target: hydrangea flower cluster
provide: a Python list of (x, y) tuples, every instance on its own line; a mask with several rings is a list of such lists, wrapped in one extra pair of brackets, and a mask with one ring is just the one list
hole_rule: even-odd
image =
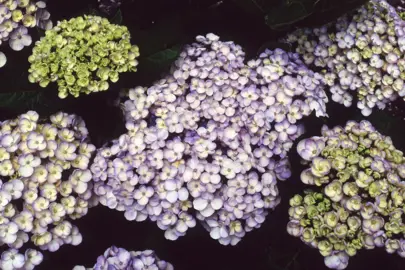
[[(90, 207), (98, 202), (92, 198), (92, 175), (88, 167), (91, 156), (95, 151), (95, 146), (88, 143), (88, 132), (81, 118), (61, 112), (50, 116), (50, 123), (39, 120), (39, 115), (33, 111), (29, 111), (15, 119), (3, 121), (0, 125), (0, 245), (8, 245), (10, 250), (1, 254), (1, 269), (20, 269), (17, 265), (28, 264), (36, 265), (42, 257), (34, 251), (28, 251), (25, 257), (17, 252), (30, 238), (34, 245), (42, 250), (57, 251), (61, 245), (66, 244), (77, 245), (81, 243), (82, 237), (77, 228), (68, 219), (77, 219), (85, 215)], [(16, 268), (10, 268), (12, 264)]]
[(136, 59), (139, 55), (139, 48), (135, 45), (131, 45), (130, 40), (130, 33), (126, 27), (109, 23), (107, 19), (96, 16), (86, 15), (82, 17), (73, 18), (68, 21), (64, 20), (58, 23), (53, 29), (46, 31), (46, 35), (40, 41), (36, 42), (33, 53), (28, 59), (31, 64), (29, 78), (30, 83), (39, 83), (41, 87), (45, 87), (51, 82), (57, 82), (59, 91), (59, 98), (66, 98), (69, 94), (77, 97), (82, 93), (88, 94), (95, 92), (108, 90), (109, 86), (109, 81), (113, 82), (117, 82), (119, 78), (119, 73), (130, 71), (136, 71), (136, 67), (138, 63)]
[(265, 52), (257, 59), (244, 64), (244, 53), (241, 47), (231, 42), (223, 42), (214, 34), (196, 37), (197, 42), (185, 47), (168, 76), (148, 88), (138, 87), (129, 90), (122, 105), (125, 115), (127, 132), (99, 151), (91, 168), (93, 173), (94, 191), (103, 205), (125, 212), (125, 217), (129, 220), (143, 221), (148, 217), (164, 230), (166, 239), (175, 240), (196, 224), (193, 212), (214, 239), (225, 245), (236, 245), (246, 233), (261, 226), (268, 212), (279, 204), (280, 199), (277, 187), (277, 180), (285, 180), (291, 175), (287, 154), (293, 143), (305, 130), (299, 120), (315, 111), (318, 116), (325, 116), (325, 94), (316, 75), (305, 67), (296, 54), (287, 53), (279, 49)]
[(24, 254), (18, 253), (18, 249), (12, 248), (3, 252), (0, 259), (0, 268), (3, 270), (13, 270), (18, 269), (31, 270), (40, 264), (43, 260), (43, 255), (39, 251), (32, 249), (27, 249)]
[(125, 269), (140, 270), (148, 269), (153, 270), (173, 270), (174, 268), (170, 263), (165, 261), (158, 258), (154, 251), (150, 250), (140, 251), (128, 251), (125, 249), (112, 246), (105, 251), (103, 255), (99, 256), (97, 259), (97, 263), (91, 268), (87, 268), (83, 266), (75, 266), (73, 270), (89, 270), (93, 269), (95, 270), (104, 269), (127, 270)]
[(26, 46), (31, 45), (32, 41), (31, 37), (28, 33), (28, 28), (38, 27), (42, 29), (48, 29), (52, 28), (52, 23), (49, 12), (46, 9), (46, 5), (44, 1), (18, 0), (0, 0), (0, 44), (8, 41), (9, 45), (13, 50), (18, 51), (22, 50)]
[(325, 258), (325, 265), (333, 269), (344, 269), (348, 264), (349, 257), (355, 255), (360, 249), (372, 249), (376, 247), (384, 247), (388, 253), (396, 253), (405, 259), (405, 236), (404, 211), (405, 189), (405, 159), (402, 152), (395, 148), (390, 138), (382, 135), (367, 121), (356, 122), (350, 121), (343, 127), (338, 126), (332, 129), (322, 128), (322, 137), (314, 137), (300, 141), (296, 149), (301, 156), (310, 166), (301, 173), (301, 179), (305, 184), (318, 186), (322, 188), (321, 193), (310, 191), (304, 196), (296, 195), (290, 201), (291, 208), (289, 209), (290, 221), (287, 226), (288, 233), (296, 237), (300, 237), (302, 241), (311, 246), (318, 249)]
[(286, 41), (293, 43), (298, 53), (302, 54), (306, 64), (311, 65), (324, 69), (324, 81), (330, 88), (332, 100), (348, 107), (352, 104), (353, 96), (357, 95), (357, 106), (364, 116), (369, 116), (374, 108), (384, 109), (386, 105), (399, 97), (405, 97), (405, 72), (405, 58), (403, 57), (405, 49), (405, 23), (396, 12), (394, 8), (384, 1), (380, 0), (372, 0), (360, 8), (353, 14), (347, 14), (337, 20), (337, 22), (313, 29), (300, 29), (287, 36)]

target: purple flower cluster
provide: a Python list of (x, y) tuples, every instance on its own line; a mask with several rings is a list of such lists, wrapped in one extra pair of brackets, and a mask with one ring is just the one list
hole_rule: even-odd
[[(20, 267), (13, 268), (9, 265), (20, 265), (26, 263), (36, 265), (37, 259), (31, 261), (22, 255), (14, 255), (29, 239), (42, 250), (57, 251), (62, 244), (77, 245), (81, 243), (82, 237), (77, 228), (68, 219), (77, 219), (85, 215), (90, 207), (96, 204), (92, 196), (92, 174), (88, 168), (90, 159), (95, 150), (95, 146), (88, 143), (88, 132), (82, 119), (74, 115), (60, 113), (50, 116), (50, 123), (39, 120), (39, 115), (33, 111), (29, 111), (15, 119), (0, 122), (0, 245), (8, 245), (11, 249), (1, 257), (1, 269), (20, 269)], [(33, 269), (25, 265), (24, 269)], [(18, 206), (22, 201), (22, 207)], [(14, 259), (19, 261), (14, 263)]]
[(325, 70), (324, 79), (325, 84), (329, 86), (332, 96), (332, 100), (348, 107), (352, 104), (353, 92), (357, 93), (357, 106), (364, 116), (369, 116), (374, 108), (384, 109), (386, 105), (399, 97), (405, 97), (405, 88), (403, 71), (405, 70), (405, 60), (403, 56), (405, 49), (405, 23), (393, 8), (384, 0), (372, 0), (360, 8), (353, 14), (346, 14), (335, 22), (318, 28), (308, 29), (300, 29), (287, 36), (286, 41), (293, 43), (297, 52), (303, 55), (305, 63)]
[(257, 59), (244, 63), (244, 53), (241, 47), (231, 42), (223, 42), (214, 34), (196, 37), (197, 42), (186, 46), (173, 66), (169, 75), (148, 88), (137, 87), (123, 94), (124, 101), (122, 105), (125, 115), (127, 132), (104, 148), (100, 149), (91, 168), (95, 182), (94, 191), (103, 205), (125, 212), (125, 217), (129, 220), (143, 221), (147, 218), (155, 222), (164, 231), (167, 239), (175, 240), (196, 224), (193, 212), (214, 239), (225, 245), (236, 245), (247, 232), (260, 227), (264, 221), (269, 209), (273, 209), (280, 201), (276, 179), (285, 180), (291, 175), (287, 154), (293, 143), (305, 130), (299, 120), (315, 111), (317, 116), (326, 116), (325, 109), (326, 96), (317, 75), (307, 69), (299, 59), (297, 54), (287, 53), (279, 49), (273, 51), (267, 50)]
[(128, 251), (122, 248), (112, 246), (105, 251), (103, 255), (99, 256), (97, 259), (97, 263), (91, 268), (87, 268), (83, 266), (75, 266), (72, 270), (92, 270), (90, 269), (99, 270), (109, 269), (122, 270), (130, 269), (133, 270), (173, 270), (174, 268), (171, 264), (163, 260), (161, 260), (156, 256), (155, 252), (151, 250), (139, 251)]

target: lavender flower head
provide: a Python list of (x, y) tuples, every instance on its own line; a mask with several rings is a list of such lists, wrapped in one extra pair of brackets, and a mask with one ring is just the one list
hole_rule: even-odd
[(85, 268), (84, 266), (75, 266), (73, 270), (88, 270), (95, 269), (93, 270), (110, 269), (123, 270), (127, 269), (140, 270), (146, 269), (167, 270), (173, 270), (174, 268), (171, 264), (165, 261), (158, 258), (154, 251), (150, 250), (140, 251), (128, 251), (125, 249), (112, 246), (105, 251), (103, 255), (99, 256), (96, 263), (93, 267), (89, 268)]
[(296, 48), (296, 52), (302, 54), (306, 64), (324, 69), (323, 81), (329, 88), (332, 96), (332, 100), (347, 107), (351, 106), (354, 96), (353, 91), (356, 91), (357, 105), (364, 116), (369, 116), (374, 108), (383, 109), (391, 102), (398, 98), (405, 96), (405, 89), (403, 72), (405, 61), (403, 54), (405, 47), (405, 23), (398, 14), (396, 10), (385, 1), (372, 0), (351, 14), (347, 14), (341, 17), (337, 21), (318, 28), (310, 29), (300, 29), (293, 33), (288, 35), (285, 41), (292, 43)]
[[(244, 63), (244, 53), (241, 47), (231, 42), (222, 42), (214, 33), (203, 36), (198, 36), (195, 43), (186, 46), (171, 69), (171, 74), (148, 88), (136, 87), (123, 94), (122, 106), (126, 120), (127, 133), (104, 148), (99, 150), (92, 168), (95, 182), (94, 189), (102, 205), (124, 212), (125, 217), (130, 220), (142, 221), (148, 218), (156, 223), (165, 233), (166, 239), (175, 240), (196, 224), (195, 216), (209, 232), (211, 237), (226, 245), (236, 245), (247, 232), (260, 227), (268, 213), (268, 209), (274, 209), (280, 202), (277, 181), (289, 178), (291, 174), (287, 153), (293, 143), (304, 131), (300, 120), (314, 111), (319, 116), (326, 116), (325, 107), (326, 98), (317, 75), (307, 69), (295, 54), (289, 54), (281, 50), (266, 51), (257, 59)], [(191, 210), (195, 210), (196, 216), (191, 215)]]
[[(0, 125), (0, 242), (2, 246), (8, 246), (9, 250), (3, 252), (0, 261), (1, 269), (32, 269), (42, 261), (42, 254), (34, 250), (27, 250), (24, 255), (17, 252), (30, 240), (42, 250), (56, 251), (64, 244), (78, 245), (82, 242), (82, 237), (77, 227), (70, 222), (85, 215), (90, 207), (97, 204), (92, 195), (93, 186), (91, 182), (92, 174), (88, 168), (90, 159), (96, 147), (89, 143), (88, 132), (82, 118), (61, 112), (50, 116), (50, 122), (39, 119), (39, 115), (32, 110), (13, 119), (4, 121)], [(22, 201), (22, 207), (19, 206)]]

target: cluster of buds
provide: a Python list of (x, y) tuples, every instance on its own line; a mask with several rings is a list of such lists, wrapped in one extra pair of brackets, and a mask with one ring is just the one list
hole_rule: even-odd
[(174, 268), (171, 264), (165, 261), (158, 258), (154, 251), (150, 250), (138, 251), (128, 251), (123, 248), (119, 248), (115, 246), (112, 246), (105, 251), (103, 255), (99, 256), (95, 265), (91, 268), (87, 268), (83, 266), (75, 266), (73, 270), (93, 270), (107, 269), (124, 270), (128, 269), (137, 270), (143, 270), (147, 269), (154, 270), (173, 270)]
[(223, 42), (214, 34), (196, 37), (197, 42), (186, 46), (171, 70), (171, 74), (148, 88), (137, 87), (124, 94), (122, 106), (125, 114), (127, 132), (107, 146), (99, 150), (91, 169), (94, 176), (94, 191), (98, 196), (101, 204), (125, 212), (125, 217), (130, 220), (142, 221), (148, 217), (164, 230), (166, 239), (175, 240), (196, 224), (193, 212), (214, 239), (225, 245), (236, 245), (248, 231), (261, 227), (269, 210), (275, 208), (280, 200), (276, 180), (286, 180), (291, 175), (287, 154), (293, 143), (304, 131), (301, 119), (313, 112), (320, 116), (325, 116), (325, 95), (316, 74), (307, 69), (296, 54), (287, 53), (279, 49), (273, 51), (267, 50), (257, 59), (244, 63), (244, 53), (240, 46), (230, 42)]
[(318, 28), (308, 29), (301, 29), (287, 36), (286, 41), (292, 43), (298, 53), (302, 54), (306, 64), (323, 69), (325, 84), (329, 86), (333, 100), (348, 107), (353, 103), (353, 93), (357, 93), (357, 106), (364, 116), (369, 116), (374, 108), (384, 109), (386, 105), (399, 97), (405, 97), (405, 60), (403, 56), (405, 51), (405, 23), (398, 14), (395, 9), (383, 0), (372, 0), (351, 14), (346, 14), (335, 22)]
[[(66, 244), (77, 245), (81, 243), (82, 237), (77, 228), (68, 219), (79, 219), (86, 214), (89, 208), (98, 202), (92, 197), (92, 174), (88, 168), (90, 159), (95, 150), (95, 146), (88, 143), (88, 132), (82, 119), (74, 115), (59, 113), (50, 116), (50, 123), (39, 120), (39, 115), (33, 111), (29, 111), (15, 119), (4, 121), (0, 124), (0, 244), (9, 246), (10, 250), (2, 254), (1, 261), (2, 269), (20, 269), (17, 265), (31, 264), (35, 265), (40, 255), (31, 250), (27, 253), (36, 254), (32, 260), (17, 252), (29, 239), (42, 250), (57, 251), (61, 245)], [(16, 268), (9, 268), (12, 264)], [(23, 269), (32, 269), (27, 266)]]
[(301, 181), (306, 184), (321, 187), (323, 191), (319, 192), (309, 191), (304, 197), (297, 195), (290, 200), (291, 207), (289, 211), (290, 221), (287, 226), (288, 233), (301, 239), (305, 243), (319, 250), (325, 258), (325, 264), (331, 269), (344, 269), (348, 264), (349, 257), (354, 255), (361, 249), (372, 249), (376, 247), (384, 247), (388, 253), (395, 253), (405, 258), (405, 225), (403, 221), (404, 215), (405, 185), (405, 159), (402, 152), (395, 148), (390, 138), (382, 135), (367, 121), (356, 122), (350, 121), (343, 127), (338, 126), (331, 129), (323, 127), (321, 137), (314, 137), (300, 141), (296, 148), (299, 154), (310, 167), (301, 173)]
[(4, 251), (1, 256), (0, 261), (0, 266), (2, 270), (17, 270), (15, 269), (31, 270), (40, 264), (43, 260), (43, 255), (39, 251), (32, 249), (27, 249), (24, 254), (18, 253), (18, 249), (12, 248), (11, 249)]
[[(31, 45), (32, 41), (31, 37), (28, 33), (28, 28), (38, 27), (42, 29), (48, 29), (52, 28), (52, 24), (49, 13), (46, 9), (46, 4), (42, 1), (37, 2), (29, 0), (0, 0), (0, 45), (4, 42), (8, 41), (9, 45), (13, 50), (18, 51), (22, 50), (26, 46)], [(6, 62), (6, 56), (1, 52), (0, 61), (0, 67), (4, 66)]]
[(82, 93), (89, 94), (93, 92), (106, 91), (109, 87), (109, 81), (113, 82), (117, 82), (119, 78), (119, 73), (130, 71), (136, 71), (136, 67), (138, 63), (136, 59), (139, 55), (139, 48), (135, 45), (131, 45), (130, 40), (130, 34), (126, 26), (111, 24), (107, 19), (96, 16), (87, 15), (59, 22), (54, 28), (46, 31), (45, 37), (36, 43), (32, 54), (28, 59), (31, 64), (29, 71), (30, 73), (28, 78), (31, 83), (39, 83), (40, 87), (45, 87), (52, 82), (57, 82), (59, 91), (59, 98), (66, 98), (69, 94), (77, 98)]

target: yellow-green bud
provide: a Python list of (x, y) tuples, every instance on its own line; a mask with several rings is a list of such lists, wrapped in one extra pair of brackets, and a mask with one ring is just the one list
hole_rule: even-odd
[(318, 243), (318, 248), (320, 252), (323, 256), (328, 256), (332, 253), (333, 247), (333, 246), (330, 242), (326, 240), (323, 240)]
[(332, 211), (330, 212), (325, 213), (324, 217), (325, 223), (326, 224), (330, 227), (332, 228), (336, 227), (339, 221), (339, 217), (337, 213)]
[(13, 10), (12, 13), (12, 20), (15, 22), (20, 22), (23, 18), (24, 16), (21, 10)]
[(348, 230), (348, 228), (346, 224), (339, 224), (335, 227), (334, 232), (338, 238), (342, 238), (342, 239), (346, 237)]
[(297, 194), (296, 196), (295, 194), (295, 196), (291, 198), (289, 202), (290, 206), (297, 206), (301, 205), (303, 200), (302, 196), (301, 196)]
[(313, 229), (311, 228), (304, 228), (303, 232), (302, 233), (302, 237), (303, 241), (308, 243), (312, 242), (315, 238), (315, 234)]
[(346, 182), (343, 186), (343, 190), (344, 194), (351, 197), (357, 195), (359, 191), (359, 187), (353, 182)]

